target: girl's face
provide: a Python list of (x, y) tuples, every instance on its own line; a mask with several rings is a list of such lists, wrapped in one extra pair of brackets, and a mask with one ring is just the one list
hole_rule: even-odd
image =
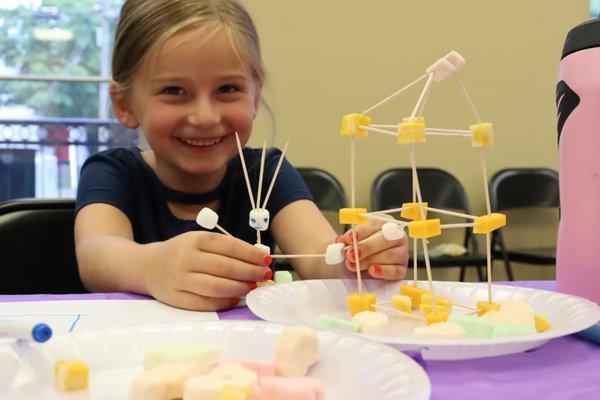
[(155, 162), (153, 166), (158, 176), (176, 189), (184, 190), (193, 188), (179, 187), (191, 182), (198, 182), (199, 175), (218, 176), (224, 172), (228, 161), (237, 155), (236, 131), (244, 145), (248, 141), (255, 116), (259, 106), (260, 88), (243, 67), (235, 53), (223, 29), (219, 29), (211, 35), (194, 31), (181, 32), (169, 39), (158, 53), (154, 63), (140, 68), (134, 80), (129, 94), (116, 101), (115, 110), (122, 123), (131, 128), (141, 127), (154, 154)]

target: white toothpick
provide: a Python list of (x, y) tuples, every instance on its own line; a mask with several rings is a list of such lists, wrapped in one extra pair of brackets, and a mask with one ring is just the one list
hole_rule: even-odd
[(458, 73), (453, 74), (457, 82), (473, 113), (475, 117), (478, 122), (482, 122), (481, 118), (465, 87)]
[(215, 227), (224, 234), (230, 236), (234, 236), (232, 235), (222, 227), (218, 224), (216, 224)]
[(275, 183), (277, 177), (281, 166), (283, 161), (289, 144), (289, 140), (288, 140), (285, 145), (277, 165), (272, 179), (264, 201), (263, 206), (262, 208), (266, 208), (267, 203)]
[(440, 136), (459, 137), (471, 137), (474, 136), (470, 133), (465, 133), (445, 132), (431, 132), (428, 130), (426, 130), (426, 136)]
[(397, 133), (383, 129), (378, 128), (366, 125), (359, 125), (359, 128), (364, 129), (371, 132), (379, 133), (395, 137), (397, 137)]
[(363, 114), (366, 114), (392, 99), (403, 92), (419, 82), (427, 77), (427, 74), (424, 74), (424, 75), (418, 78), (414, 81), (405, 86), (387, 97), (377, 103), (369, 108), (362, 111)]
[(249, 178), (242, 147), (240, 142), (238, 133), (236, 131), (236, 140), (239, 154), (242, 166), (245, 179), (248, 193), (253, 210), (254, 208), (255, 210), (256, 206), (254, 202), (253, 194), (250, 183)]
[(428, 79), (424, 88), (411, 114), (409, 122), (410, 121), (412, 121), (417, 115), (418, 117), (418, 112), (423, 104), (424, 100), (428, 93), (430, 89), (433, 82), (433, 73), (432, 73), (428, 75)]
[(256, 203), (260, 208), (261, 200), (261, 196), (263, 180), (264, 172), (265, 157), (266, 149), (266, 139), (263, 144), (260, 167), (259, 180), (257, 192), (257, 198)]
[(293, 258), (323, 258), (327, 255), (323, 254), (274, 254), (276, 255), (271, 255), (272, 258), (286, 259)]
[(460, 217), (468, 219), (473, 219), (473, 220), (477, 217), (475, 216), (462, 213), (454, 212), (446, 210), (439, 209), (431, 207), (426, 207), (427, 210), (430, 211), (448, 215), (453, 216)]

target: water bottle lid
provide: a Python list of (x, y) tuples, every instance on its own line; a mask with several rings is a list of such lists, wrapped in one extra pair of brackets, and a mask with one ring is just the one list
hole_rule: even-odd
[(561, 59), (572, 53), (583, 50), (596, 47), (600, 47), (600, 19), (595, 19), (583, 23), (571, 29), (567, 35), (562, 54)]

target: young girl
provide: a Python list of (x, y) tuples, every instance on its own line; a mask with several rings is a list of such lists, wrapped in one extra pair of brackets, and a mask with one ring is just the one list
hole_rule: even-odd
[[(261, 90), (265, 82), (265, 70), (261, 59), (258, 36), (251, 18), (236, 0), (127, 0), (123, 5), (116, 34), (112, 65), (114, 81), (109, 88), (115, 115), (128, 128), (142, 130), (151, 149), (111, 149), (92, 156), (82, 168), (76, 208), (75, 241), (81, 278), (90, 291), (124, 291), (146, 294), (173, 306), (193, 310), (218, 310), (232, 307), (260, 281), (271, 278), (270, 257), (254, 245), (255, 232), (248, 224), (250, 206), (236, 144), (236, 132), (244, 145), (249, 140), (253, 122), (261, 102)], [(286, 254), (324, 253), (326, 246), (336, 241), (335, 233), (315, 205), (299, 174), (285, 161), (282, 166), (266, 208), (271, 212), (271, 223), (261, 240), (273, 249), (275, 241)], [(380, 235), (374, 235), (380, 224), (357, 225), (358, 240), (368, 239), (359, 245), (360, 266), (374, 278), (398, 280), (405, 276), (407, 258), (406, 241), (388, 242)], [(353, 252), (349, 252), (345, 266), (328, 266), (320, 259), (293, 259), (293, 267), (302, 278), (320, 278), (353, 277), (355, 269)], [(195, 223), (196, 214), (204, 207), (208, 207), (220, 214), (219, 224), (236, 237), (204, 230)], [(245, 148), (244, 154), (254, 189), (258, 184), (260, 150)], [(282, 152), (270, 148), (266, 157), (263, 193), (267, 190)], [(350, 245), (350, 237), (347, 233), (336, 239)]]

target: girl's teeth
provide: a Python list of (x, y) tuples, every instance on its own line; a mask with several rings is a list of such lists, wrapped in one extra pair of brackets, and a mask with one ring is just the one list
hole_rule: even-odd
[(210, 146), (216, 144), (220, 142), (222, 138), (220, 136), (219, 138), (205, 139), (191, 139), (181, 138), (181, 140), (187, 144), (194, 146), (201, 146), (199, 147)]

